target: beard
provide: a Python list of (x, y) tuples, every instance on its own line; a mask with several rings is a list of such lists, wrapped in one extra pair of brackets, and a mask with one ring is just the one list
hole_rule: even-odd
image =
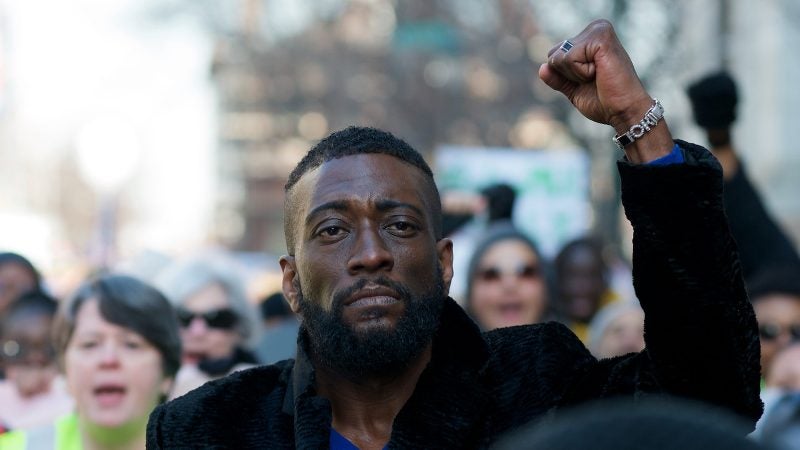
[[(383, 277), (373, 280), (362, 279), (351, 286), (334, 294), (331, 311), (324, 310), (317, 299), (305, 299), (302, 289), (298, 289), (300, 309), (302, 317), (301, 333), (306, 333), (311, 351), (317, 362), (344, 376), (355, 379), (366, 377), (381, 377), (394, 375), (406, 368), (424, 351), (438, 329), (444, 302), (445, 291), (441, 267), (438, 267), (434, 285), (428, 290), (418, 295), (413, 295), (405, 285)], [(344, 301), (368, 283), (378, 284), (393, 289), (405, 305), (405, 309), (394, 329), (372, 327), (362, 331), (355, 331), (343, 321)]]

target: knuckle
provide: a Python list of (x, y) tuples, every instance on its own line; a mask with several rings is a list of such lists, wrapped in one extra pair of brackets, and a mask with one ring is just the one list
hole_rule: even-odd
[(613, 29), (611, 22), (606, 19), (596, 19), (589, 24), (593, 28), (601, 30), (606, 29)]
[(597, 19), (590, 24), (591, 31), (602, 37), (608, 38), (614, 35), (614, 29), (612, 23), (605, 19)]

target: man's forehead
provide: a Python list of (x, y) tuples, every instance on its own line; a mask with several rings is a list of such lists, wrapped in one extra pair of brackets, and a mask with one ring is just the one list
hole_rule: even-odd
[(332, 159), (309, 171), (295, 185), (295, 194), (314, 203), (329, 197), (350, 193), (360, 195), (370, 191), (383, 194), (394, 193), (402, 195), (415, 195), (427, 203), (431, 182), (419, 168), (391, 155), (379, 153), (365, 153)]
[(333, 201), (395, 200), (415, 205), (421, 210), (432, 212), (432, 195), (439, 195), (431, 189), (432, 181), (418, 168), (394, 156), (380, 153), (365, 153), (330, 160), (307, 172), (295, 185), (293, 194), (298, 202), (299, 212), (303, 217), (320, 205)]

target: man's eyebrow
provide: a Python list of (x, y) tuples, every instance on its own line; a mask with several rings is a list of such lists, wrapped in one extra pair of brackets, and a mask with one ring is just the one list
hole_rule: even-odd
[(412, 204), (390, 199), (380, 199), (375, 202), (377, 210), (384, 212), (390, 210), (400, 208), (407, 208), (412, 210), (421, 216), (425, 216), (424, 212), (418, 207)]
[(313, 217), (323, 211), (328, 210), (345, 211), (348, 209), (348, 205), (346, 201), (342, 200), (335, 200), (333, 201), (327, 202), (317, 206), (311, 210), (305, 219), (306, 224), (311, 221)]
[[(408, 203), (390, 199), (379, 199), (375, 201), (376, 209), (381, 212), (385, 212), (393, 209), (402, 208), (407, 208), (424, 217), (425, 215), (422, 209), (415, 205)], [(314, 216), (324, 211), (328, 210), (345, 211), (349, 209), (348, 202), (345, 200), (335, 200), (321, 204), (311, 210), (305, 219), (306, 225), (310, 222)]]

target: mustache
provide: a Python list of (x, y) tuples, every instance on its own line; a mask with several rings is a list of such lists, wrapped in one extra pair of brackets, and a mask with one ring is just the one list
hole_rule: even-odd
[(405, 302), (411, 299), (411, 294), (409, 289), (403, 284), (383, 276), (373, 279), (367, 279), (363, 278), (358, 280), (350, 286), (342, 289), (333, 294), (332, 310), (337, 311), (341, 310), (344, 306), (344, 302), (354, 294), (369, 284), (387, 287), (398, 293), (400, 300)]

